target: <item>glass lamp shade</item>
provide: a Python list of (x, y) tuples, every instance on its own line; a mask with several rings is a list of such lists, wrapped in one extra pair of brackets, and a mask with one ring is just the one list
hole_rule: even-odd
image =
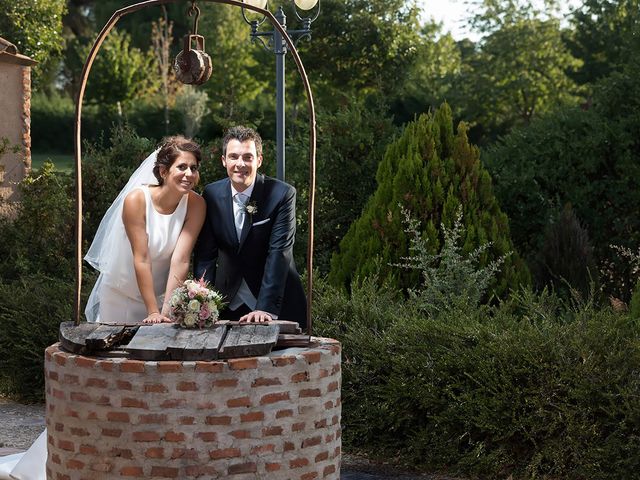
[(315, 7), (315, 6), (318, 2), (318, 0), (295, 0), (295, 2), (296, 6), (302, 10), (309, 10)]
[(243, 3), (256, 7), (264, 9), (266, 7), (267, 1), (268, 0), (243, 0)]

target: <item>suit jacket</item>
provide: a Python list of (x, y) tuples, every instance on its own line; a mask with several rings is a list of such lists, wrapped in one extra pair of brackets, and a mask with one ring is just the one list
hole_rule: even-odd
[(275, 314), (281, 319), (296, 321), (302, 327), (306, 327), (306, 299), (300, 278), (293, 259), (293, 248), (295, 237), (295, 209), (296, 189), (284, 182), (257, 174), (249, 204), (255, 204), (258, 210), (254, 215), (246, 215), (239, 242), (237, 237), (234, 219), (230, 181), (226, 178), (207, 185), (203, 193), (207, 206), (207, 214), (194, 251), (194, 273), (197, 278), (204, 276), (229, 302), (235, 297), (243, 277), (257, 301), (256, 309)]

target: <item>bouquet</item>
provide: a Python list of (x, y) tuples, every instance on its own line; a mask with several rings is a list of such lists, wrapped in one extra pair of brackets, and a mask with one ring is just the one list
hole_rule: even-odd
[(219, 312), (224, 305), (223, 298), (221, 294), (215, 290), (210, 288), (207, 282), (203, 279), (197, 280), (191, 279), (187, 279), (182, 285), (174, 290), (169, 301), (170, 311), (170, 318), (184, 328), (203, 328), (213, 326), (219, 317)]

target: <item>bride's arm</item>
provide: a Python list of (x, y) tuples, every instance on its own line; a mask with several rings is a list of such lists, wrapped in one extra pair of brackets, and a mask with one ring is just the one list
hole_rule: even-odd
[(146, 231), (146, 213), (144, 191), (137, 189), (125, 197), (122, 217), (125, 228), (133, 253), (133, 265), (138, 286), (147, 311), (148, 319), (152, 321), (162, 321), (161, 314), (157, 302), (154, 289), (151, 264), (151, 260), (148, 249), (148, 237)]
[(168, 315), (168, 303), (172, 293), (186, 278), (188, 274), (191, 254), (200, 231), (204, 222), (206, 211), (206, 205), (204, 199), (199, 195), (194, 192), (190, 192), (188, 200), (187, 211), (184, 225), (171, 258), (170, 268), (165, 295), (165, 303), (162, 309), (162, 315)]

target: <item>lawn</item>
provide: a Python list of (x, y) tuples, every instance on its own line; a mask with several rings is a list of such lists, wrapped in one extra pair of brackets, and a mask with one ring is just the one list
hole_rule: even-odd
[(50, 160), (54, 165), (56, 170), (58, 170), (71, 173), (74, 168), (74, 157), (72, 153), (40, 153), (32, 152), (32, 170), (40, 169), (46, 160)]

